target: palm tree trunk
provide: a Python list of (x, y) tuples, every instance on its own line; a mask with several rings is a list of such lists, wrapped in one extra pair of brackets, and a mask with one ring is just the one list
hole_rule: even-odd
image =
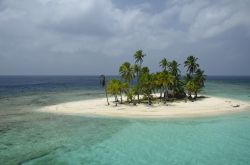
[(187, 97), (191, 98), (191, 93), (192, 92), (188, 91), (188, 95), (190, 96)]
[(166, 95), (165, 88), (163, 90), (163, 100), (165, 104), (165, 99)]
[(167, 94), (166, 87), (164, 87), (164, 104), (166, 104), (166, 100)]
[[(168, 89), (168, 87), (166, 91), (167, 91), (166, 93), (166, 97), (168, 101)], [(168, 104), (167, 105), (168, 107)]]
[(106, 86), (105, 87), (105, 92), (106, 96), (107, 104), (110, 105), (109, 103), (107, 91)]
[(148, 94), (148, 105), (152, 105), (150, 103), (150, 96)]
[(117, 104), (118, 100), (117, 95), (115, 95), (115, 106), (117, 106)]
[(135, 104), (136, 106), (136, 102), (135, 99), (132, 98), (131, 100), (134, 106)]
[(175, 98), (175, 93), (176, 93), (174, 88), (173, 91), (173, 98)]
[(122, 92), (120, 96), (121, 98), (121, 104), (123, 104), (122, 96)]
[(141, 63), (140, 61), (139, 71), (137, 75), (137, 79), (138, 91), (138, 96), (137, 94), (138, 99), (138, 103), (140, 103), (140, 89), (139, 84), (141, 71)]
[(162, 100), (162, 88), (160, 88), (160, 103)]
[(139, 72), (137, 72), (137, 86), (139, 83)]

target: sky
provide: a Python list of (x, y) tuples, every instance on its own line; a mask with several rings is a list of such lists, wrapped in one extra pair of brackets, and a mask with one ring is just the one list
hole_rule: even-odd
[(34, 0), (0, 0), (0, 75), (98, 75), (102, 74), (117, 75), (119, 67), (125, 60), (134, 63), (133, 55), (136, 50), (142, 49), (146, 55), (143, 65), (149, 66), (152, 72), (160, 71), (159, 62), (164, 56), (169, 60), (177, 60), (181, 65), (182, 74), (186, 73), (182, 65), (188, 55), (193, 55), (197, 57), (201, 67), (207, 75), (250, 75), (250, 0), (147, 0)]

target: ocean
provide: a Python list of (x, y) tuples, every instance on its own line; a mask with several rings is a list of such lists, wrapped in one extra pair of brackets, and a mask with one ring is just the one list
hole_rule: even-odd
[[(250, 111), (241, 112), (234, 114), (210, 117), (194, 118), (162, 119), (134, 119), (124, 118), (72, 116), (44, 113), (39, 112), (36, 110), (44, 106), (57, 104), (70, 101), (74, 101), (105, 97), (104, 90), (99, 86), (99, 76), (0, 76), (0, 165), (17, 164), (70, 164), (75, 165), (79, 164), (104, 165), (129, 165), (140, 164), (144, 165), (187, 164), (201, 164), (205, 165), (218, 164), (222, 164), (233, 165), (237, 164), (246, 165), (250, 164)], [(250, 77), (242, 76), (208, 76), (205, 89), (200, 93), (203, 94), (236, 99), (250, 101)]]

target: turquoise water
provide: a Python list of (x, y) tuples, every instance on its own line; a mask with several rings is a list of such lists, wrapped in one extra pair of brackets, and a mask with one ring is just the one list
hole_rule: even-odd
[[(250, 111), (242, 112), (235, 114), (214, 117), (196, 118), (170, 119), (123, 119), (113, 118), (69, 116), (40, 113), (35, 110), (41, 106), (54, 104), (66, 101), (94, 98), (103, 96), (101, 89), (97, 87), (84, 87), (75, 84), (73, 90), (71, 85), (64, 84), (60, 87), (56, 84), (57, 90), (52, 90), (51, 86), (46, 86), (32, 87), (32, 90), (22, 88), (23, 94), (18, 96), (20, 86), (11, 96), (2, 96), (0, 100), (1, 105), (0, 114), (0, 164), (77, 164), (103, 164), (107, 165), (128, 164), (203, 164), (207, 165), (216, 164), (241, 164), (245, 165), (250, 164)], [(228, 79), (224, 78), (216, 79), (217, 78), (207, 81), (206, 88), (202, 93), (224, 97), (237, 98), (243, 100), (249, 101), (250, 87), (250, 82), (248, 77), (239, 82), (234, 78)], [(36, 88), (43, 89), (39, 92)]]
[(202, 93), (215, 96), (230, 98), (243, 100), (246, 101), (250, 101), (250, 77), (211, 77), (206, 83), (206, 87), (204, 91), (202, 91)]

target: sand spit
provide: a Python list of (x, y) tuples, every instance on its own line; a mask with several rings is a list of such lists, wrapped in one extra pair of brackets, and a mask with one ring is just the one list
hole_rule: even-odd
[(229, 113), (234, 113), (249, 109), (246, 107), (250, 107), (250, 103), (238, 100), (223, 98), (216, 97), (212, 96), (206, 96), (206, 97), (193, 102), (189, 101), (178, 101), (166, 104), (160, 103), (156, 103), (150, 106), (145, 104), (138, 104), (135, 106), (132, 104), (120, 104), (116, 107), (114, 103), (108, 106), (106, 103), (106, 99), (104, 98), (71, 102), (63, 103), (55, 105), (47, 106), (38, 110), (41, 112), (52, 113), (68, 115), (79, 115), (92, 116), (98, 115), (116, 117), (134, 117), (136, 118), (141, 117), (154, 118), (165, 117), (169, 118), (180, 117), (192, 117), (207, 116), (211, 116)]

